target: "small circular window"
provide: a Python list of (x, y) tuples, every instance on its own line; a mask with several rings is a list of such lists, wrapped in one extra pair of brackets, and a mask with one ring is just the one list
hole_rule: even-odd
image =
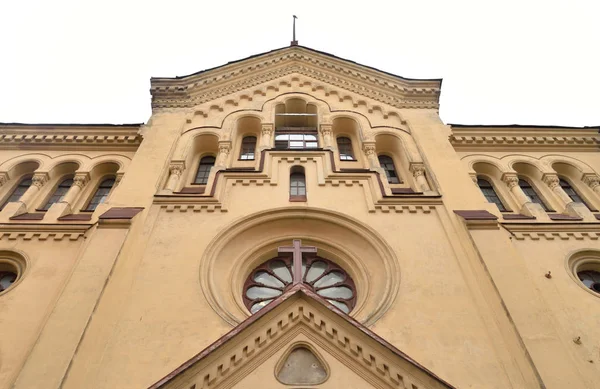
[[(347, 314), (353, 309), (356, 301), (355, 285), (352, 279), (344, 270), (334, 263), (318, 256), (302, 259), (302, 268), (303, 282), (312, 288), (317, 294)], [(251, 313), (255, 313), (279, 296), (292, 284), (293, 274), (292, 259), (288, 257), (276, 257), (262, 264), (252, 271), (245, 284), (243, 297), (244, 303)]]
[(578, 277), (585, 286), (591, 290), (595, 292), (600, 294), (600, 272), (593, 270), (585, 270), (583, 271), (579, 271), (577, 274)]

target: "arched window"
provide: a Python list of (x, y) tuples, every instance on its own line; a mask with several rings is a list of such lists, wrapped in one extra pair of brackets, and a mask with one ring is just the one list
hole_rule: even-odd
[(102, 181), (96, 190), (92, 198), (86, 207), (86, 211), (94, 211), (98, 205), (104, 203), (115, 183), (115, 178), (107, 178)]
[(255, 153), (257, 138), (254, 136), (247, 136), (243, 138), (241, 147), (240, 152), (240, 160), (255, 160)]
[(306, 184), (304, 171), (303, 167), (295, 166), (291, 168), (290, 181), (290, 201), (306, 201)]
[(497, 194), (494, 188), (491, 183), (487, 180), (483, 178), (477, 178), (477, 184), (488, 202), (496, 204), (500, 211), (503, 212), (507, 211), (507, 210), (503, 203)]
[(52, 205), (61, 201), (69, 190), (73, 183), (73, 178), (68, 178), (63, 180), (62, 180), (52, 195), (46, 203), (40, 210), (47, 211)]
[(346, 137), (338, 137), (337, 140), (338, 149), (340, 157), (340, 160), (354, 160), (354, 157), (352, 145), (350, 138)]
[[(329, 260), (316, 256), (302, 258), (302, 282), (309, 286), (320, 296), (344, 312), (349, 313), (354, 307), (356, 300), (356, 289), (352, 278), (341, 267)], [(255, 313), (282, 294), (286, 288), (292, 284), (293, 276), (293, 264), (291, 258), (283, 256), (273, 258), (254, 269), (244, 284), (243, 299), (246, 306), (251, 313)]]
[(206, 185), (207, 184), (211, 169), (215, 163), (215, 157), (210, 156), (206, 156), (200, 160), (199, 165), (194, 183)]
[(519, 179), (519, 185), (520, 187), (523, 191), (531, 200), (534, 203), (540, 204), (545, 211), (549, 211), (549, 209), (529, 182), (523, 179)]
[(397, 174), (395, 166), (392, 158), (386, 155), (380, 155), (378, 159), (379, 159), (380, 166), (384, 169), (387, 179), (390, 184), (397, 184), (401, 183), (401, 182)]
[(25, 177), (27, 178), (23, 178), (15, 188), (12, 193), (2, 206), (3, 208), (7, 203), (11, 202), (17, 202), (32, 184), (32, 178), (30, 177)]
[(583, 200), (570, 184), (570, 183), (565, 180), (561, 178), (560, 177), (559, 182), (560, 186), (569, 197), (572, 201), (581, 203), (585, 205), (587, 205), (586, 204)]

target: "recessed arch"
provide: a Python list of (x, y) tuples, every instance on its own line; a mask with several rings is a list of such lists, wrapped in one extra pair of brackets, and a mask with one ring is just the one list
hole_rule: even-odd
[[(378, 320), (390, 307), (397, 295), (400, 281), (400, 272), (395, 254), (389, 245), (375, 230), (344, 214), (323, 209), (300, 207), (287, 207), (257, 213), (238, 219), (225, 228), (211, 241), (200, 260), (200, 282), (203, 292), (212, 308), (225, 320), (234, 326), (249, 316), (242, 299), (243, 284), (250, 272), (263, 262), (277, 254), (277, 247), (281, 245), (289, 245), (292, 239), (300, 239), (307, 244), (317, 246), (319, 255), (334, 262), (345, 269), (355, 282), (357, 290), (357, 299), (355, 307), (351, 314), (358, 320), (369, 325)], [(374, 274), (384, 274), (385, 276), (374, 279)], [(273, 231), (279, 231), (279, 235), (273, 237)]]

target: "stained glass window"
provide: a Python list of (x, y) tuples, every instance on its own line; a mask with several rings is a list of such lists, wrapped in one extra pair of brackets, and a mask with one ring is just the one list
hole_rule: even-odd
[[(348, 313), (353, 309), (356, 301), (355, 285), (351, 277), (340, 267), (331, 261), (317, 256), (302, 259), (302, 268), (303, 282), (311, 287), (317, 294), (342, 311)], [(276, 257), (259, 266), (251, 273), (245, 284), (243, 299), (246, 306), (251, 313), (255, 313), (279, 296), (292, 284), (293, 276), (292, 258), (288, 257)]]

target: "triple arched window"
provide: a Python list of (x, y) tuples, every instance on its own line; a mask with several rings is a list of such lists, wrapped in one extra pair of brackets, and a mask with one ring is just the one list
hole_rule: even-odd
[(398, 175), (392, 158), (386, 155), (381, 155), (378, 157), (380, 166), (382, 167), (386, 174), (387, 179), (390, 184), (397, 184), (402, 183)]
[(107, 198), (115, 183), (115, 178), (106, 178), (101, 182), (89, 203), (88, 204), (85, 210), (88, 211), (94, 211), (98, 205), (103, 203)]
[(480, 189), (488, 202), (496, 204), (500, 211), (503, 212), (507, 211), (507, 209), (496, 192), (492, 184), (486, 179), (478, 177), (477, 184)]
[(194, 183), (203, 185), (207, 184), (211, 169), (215, 163), (215, 157), (211, 156), (206, 156), (201, 158), (199, 164), (197, 172)]
[(519, 178), (518, 185), (522, 190), (530, 199), (534, 203), (540, 204), (545, 211), (551, 211), (544, 202), (539, 195), (533, 186), (526, 180), (522, 178)]
[(337, 139), (337, 143), (340, 159), (341, 160), (348, 160), (352, 161), (355, 160), (352, 145), (350, 138), (346, 137), (338, 137)]
[(62, 180), (56, 188), (54, 192), (45, 204), (40, 210), (47, 211), (52, 205), (61, 201), (65, 196), (71, 187), (73, 183), (73, 178), (71, 177)]
[(4, 207), (7, 203), (12, 202), (17, 202), (32, 184), (32, 178), (33, 177), (29, 176), (22, 179), (21, 180), (17, 186), (16, 186), (11, 194), (1, 207)]

